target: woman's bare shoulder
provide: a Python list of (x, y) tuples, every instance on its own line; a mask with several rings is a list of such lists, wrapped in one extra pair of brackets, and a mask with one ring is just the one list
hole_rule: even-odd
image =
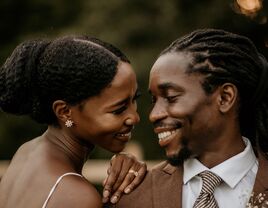
[(51, 207), (63, 207), (67, 208), (71, 207), (88, 208), (100, 208), (102, 207), (102, 203), (100, 195), (94, 186), (90, 183), (84, 178), (77, 176), (73, 176), (72, 175), (64, 177), (57, 187), (51, 198), (49, 202), (49, 204), (54, 205)]

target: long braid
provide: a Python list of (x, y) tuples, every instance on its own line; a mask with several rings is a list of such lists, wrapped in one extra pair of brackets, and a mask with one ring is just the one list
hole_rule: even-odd
[(264, 65), (268, 65), (266, 59), (260, 55), (253, 43), (246, 37), (221, 30), (211, 29), (205, 29), (201, 30), (197, 30), (175, 41), (159, 55), (174, 52), (185, 52), (193, 55), (193, 61), (189, 69), (189, 73), (197, 72), (205, 75), (205, 80), (203, 84), (203, 88), (207, 94), (211, 94), (216, 87), (226, 82), (230, 82), (236, 85), (238, 89), (240, 101), (239, 116), (240, 126), (242, 135), (248, 137), (251, 141), (254, 147), (258, 147), (264, 152), (268, 153), (268, 96), (264, 92), (261, 99), (256, 104), (255, 97), (256, 91), (263, 74), (263, 70), (268, 70)]

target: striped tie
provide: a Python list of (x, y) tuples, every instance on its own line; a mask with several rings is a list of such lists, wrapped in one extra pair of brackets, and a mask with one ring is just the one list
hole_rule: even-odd
[(203, 183), (201, 191), (199, 196), (194, 204), (193, 208), (218, 208), (218, 205), (214, 197), (213, 193), (217, 185), (218, 186), (222, 181), (222, 180), (220, 177), (209, 171), (204, 171), (199, 174), (199, 175), (202, 179)]

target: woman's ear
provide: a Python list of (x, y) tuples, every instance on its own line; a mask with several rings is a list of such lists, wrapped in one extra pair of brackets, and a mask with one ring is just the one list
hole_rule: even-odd
[(55, 102), (54, 100), (52, 107), (55, 114), (58, 119), (64, 123), (68, 120), (71, 119), (71, 111), (70, 107), (65, 101), (61, 100), (56, 100)]
[(237, 102), (236, 103), (238, 96), (238, 92), (237, 88), (234, 84), (230, 83), (225, 83), (218, 88), (219, 92), (218, 101), (219, 110), (223, 113), (225, 113), (227, 112), (234, 107)]

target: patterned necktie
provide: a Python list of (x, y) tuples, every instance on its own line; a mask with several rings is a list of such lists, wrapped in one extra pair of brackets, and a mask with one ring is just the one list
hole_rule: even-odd
[(197, 199), (194, 204), (193, 208), (218, 208), (218, 205), (214, 197), (213, 193), (217, 185), (218, 186), (222, 181), (222, 180), (220, 177), (209, 171), (204, 171), (199, 174), (199, 175), (202, 179), (203, 183), (201, 191)]

